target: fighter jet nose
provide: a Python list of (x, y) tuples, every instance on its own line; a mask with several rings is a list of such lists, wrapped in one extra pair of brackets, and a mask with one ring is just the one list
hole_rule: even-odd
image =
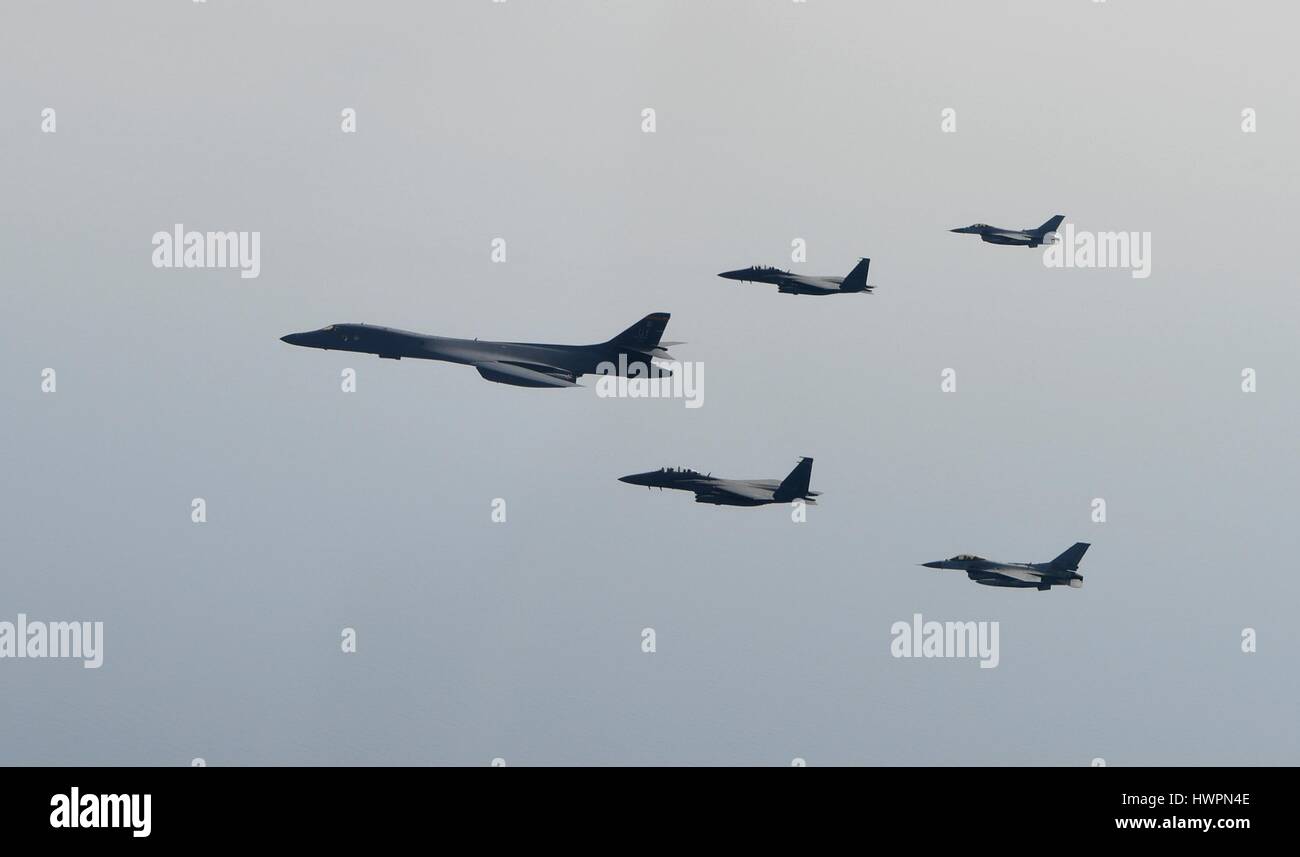
[(287, 344), (294, 345), (300, 345), (304, 344), (304, 334), (300, 333), (290, 333), (280, 338), (281, 341)]
[(931, 562), (921, 563), (922, 567), (937, 569), (942, 567), (942, 563), (935, 561), (936, 562)]

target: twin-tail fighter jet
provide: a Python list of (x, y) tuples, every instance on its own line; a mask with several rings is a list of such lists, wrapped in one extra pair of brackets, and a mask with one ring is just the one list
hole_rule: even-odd
[(695, 494), (695, 502), (717, 505), (742, 506), (757, 506), (802, 500), (809, 504), (816, 504), (815, 498), (822, 493), (809, 490), (813, 458), (803, 457), (789, 475), (782, 480), (768, 479), (746, 480), (723, 479), (688, 469), (668, 468), (621, 477), (619, 481), (633, 485), (691, 491)]
[(870, 294), (876, 286), (866, 283), (871, 259), (863, 257), (847, 276), (812, 276), (797, 274), (772, 267), (757, 266), (719, 273), (719, 277), (744, 282), (754, 282), (777, 285), (779, 293), (801, 295)]

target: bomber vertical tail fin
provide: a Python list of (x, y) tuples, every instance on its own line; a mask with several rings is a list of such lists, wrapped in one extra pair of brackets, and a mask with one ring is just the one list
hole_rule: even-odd
[(657, 347), (671, 315), (665, 312), (659, 312), (648, 315), (610, 340), (608, 344), (623, 346), (639, 351), (648, 352)]

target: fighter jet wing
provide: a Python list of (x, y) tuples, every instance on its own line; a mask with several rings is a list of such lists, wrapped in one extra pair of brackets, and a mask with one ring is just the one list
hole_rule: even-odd
[(1040, 581), (1045, 573), (1031, 569), (1005, 568), (989, 569), (991, 571), (1002, 576), (1021, 581), (1036, 583)]
[(820, 295), (831, 294), (839, 290), (819, 284), (802, 281), (786, 281), (778, 285), (778, 292), (786, 294), (799, 294)]
[(734, 499), (744, 501), (770, 501), (774, 493), (770, 490), (761, 488), (740, 481), (731, 481), (724, 483), (715, 483), (701, 486), (695, 490), (697, 502), (712, 502), (717, 499)]
[(473, 364), (484, 379), (498, 383), (527, 387), (572, 387), (577, 386), (575, 375), (569, 370), (543, 364), (527, 364), (502, 361), (485, 361)]

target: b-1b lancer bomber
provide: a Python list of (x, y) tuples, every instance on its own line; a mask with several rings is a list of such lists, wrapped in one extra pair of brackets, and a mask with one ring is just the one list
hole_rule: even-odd
[(980, 223), (950, 230), (954, 233), (980, 235), (982, 242), (1004, 245), (1026, 246), (1033, 248), (1052, 241), (1046, 237), (1054, 233), (1063, 221), (1065, 217), (1057, 214), (1039, 227), (1020, 230), (1003, 229)]
[(578, 376), (600, 372), (647, 377), (672, 375), (671, 370), (651, 363), (652, 359), (673, 360), (666, 347), (682, 343), (659, 342), (670, 317), (669, 313), (652, 313), (607, 342), (590, 345), (564, 345), (466, 340), (419, 334), (375, 325), (351, 323), (329, 325), (318, 330), (286, 335), (281, 340), (289, 344), (313, 348), (375, 354), (386, 359), (410, 358), (439, 360), (473, 366), (485, 380), (514, 386), (548, 388), (577, 386)]
[(853, 293), (871, 293), (875, 286), (866, 283), (871, 259), (863, 257), (846, 277), (828, 276), (811, 276), (796, 274), (772, 267), (757, 266), (719, 273), (719, 277), (745, 282), (755, 282), (778, 285), (778, 293), (789, 294), (823, 295)]
[(1082, 588), (1083, 577), (1077, 572), (1081, 559), (1090, 546), (1089, 542), (1075, 544), (1048, 563), (1003, 563), (968, 554), (959, 555), (946, 560), (923, 563), (923, 567), (941, 569), (965, 571), (970, 579), (982, 585), (1021, 588), (1035, 588), (1041, 591), (1049, 590), (1052, 586), (1067, 585), (1073, 588)]
[(757, 506), (802, 500), (809, 504), (816, 504), (815, 497), (822, 493), (809, 490), (813, 458), (803, 457), (789, 475), (784, 480), (736, 480), (717, 478), (688, 469), (668, 468), (621, 477), (619, 481), (630, 484), (690, 491), (694, 492), (696, 502), (718, 505), (743, 506)]

